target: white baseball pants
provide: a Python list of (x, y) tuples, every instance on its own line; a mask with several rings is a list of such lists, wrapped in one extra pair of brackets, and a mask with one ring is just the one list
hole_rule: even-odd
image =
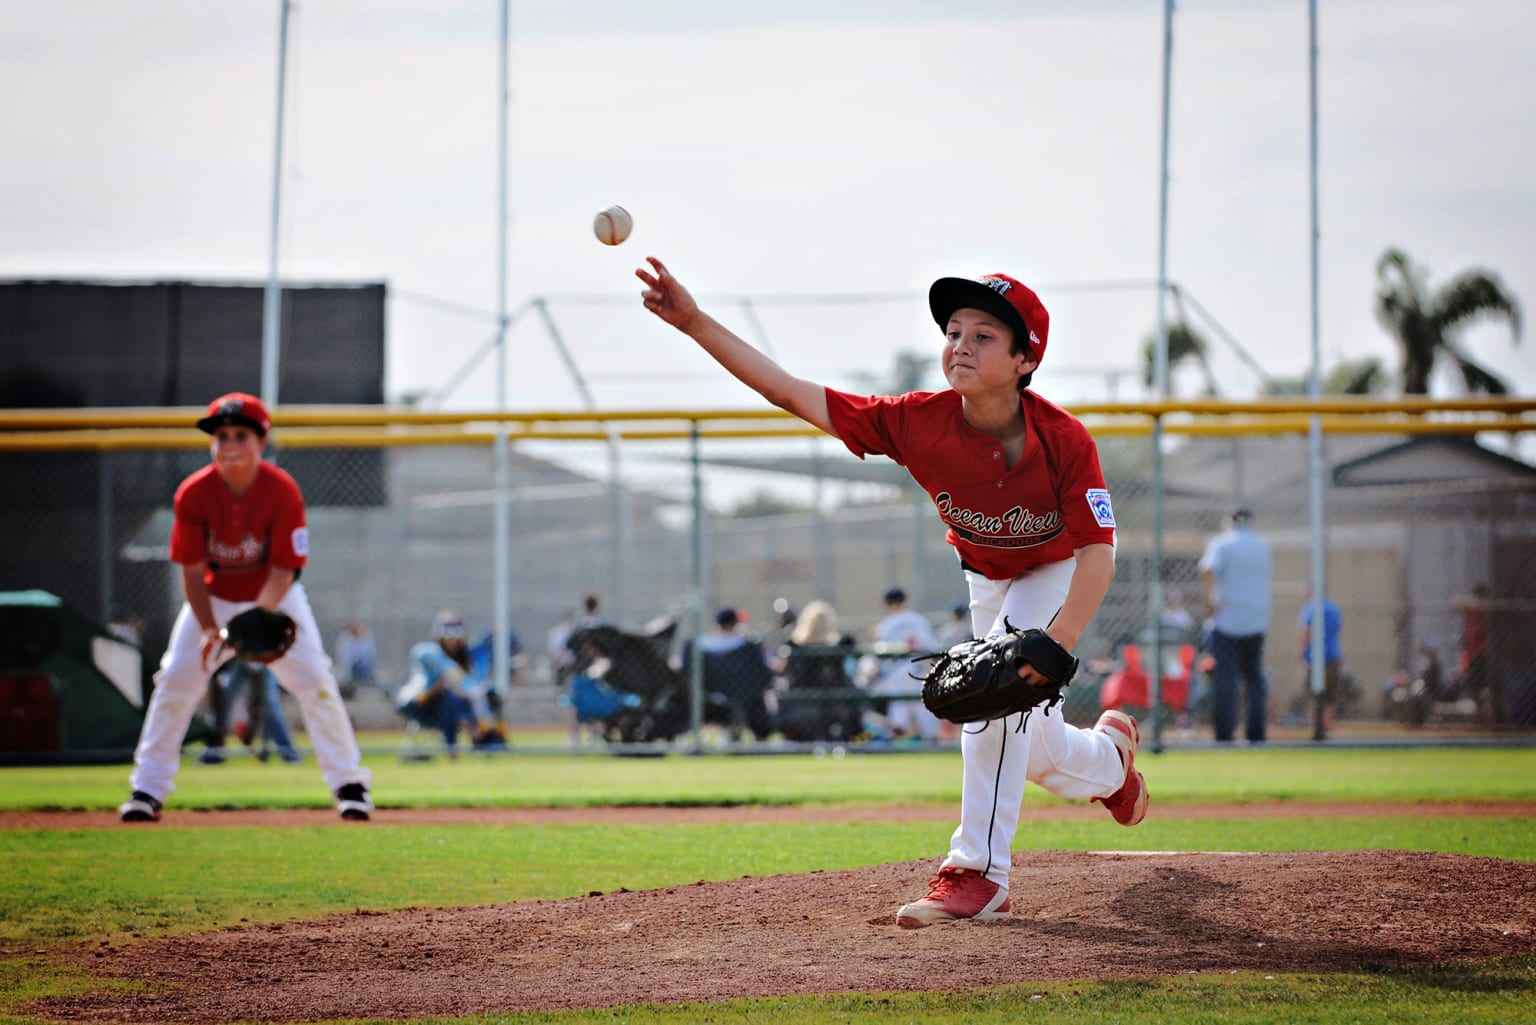
[[(974, 869), (1004, 888), (1008, 887), (1012, 843), (1018, 826), (1026, 779), (1058, 796), (1075, 799), (1110, 796), (1122, 787), (1126, 775), (1118, 750), (1109, 736), (1066, 724), (1059, 705), (1046, 714), (1043, 709), (962, 727), (961, 747), (963, 766), (961, 821), (953, 835), (944, 866)], [(1064, 601), (1076, 562), (1072, 559), (1038, 568), (1012, 580), (996, 581), (966, 570), (973, 628), (976, 637), (989, 637), (1004, 632), (1004, 617), (1016, 629), (1045, 628)], [(1027, 728), (1020, 728), (1027, 713)]]
[[(277, 608), (294, 618), (297, 625), (296, 641), (287, 654), (269, 665), (280, 685), (298, 700), (312, 749), (331, 793), (347, 783), (370, 783), (372, 774), (363, 766), (355, 735), (302, 584), (295, 581)], [(180, 752), (191, 718), (206, 692), (214, 665), (204, 669), (201, 664), (202, 631), (188, 606), (183, 603), (158, 671), (134, 759), (131, 787), (163, 801), (175, 788), (174, 780), (180, 765)], [(214, 617), (221, 626), (238, 613), (254, 606), (254, 602), (232, 602), (212, 597)]]

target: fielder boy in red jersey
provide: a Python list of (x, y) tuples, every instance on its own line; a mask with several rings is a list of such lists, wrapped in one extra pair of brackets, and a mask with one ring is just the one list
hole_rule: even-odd
[[(1001, 634), (1005, 620), (1017, 629), (1040, 627), (1068, 650), (1076, 645), (1106, 595), (1114, 573), (1114, 516), (1094, 443), (1086, 428), (1073, 416), (1027, 389), (1046, 349), (1049, 317), (1035, 293), (1008, 275), (940, 279), (930, 288), (930, 310), (945, 335), (941, 362), (949, 390), (889, 396), (860, 397), (793, 376), (706, 314), (660, 260), (647, 258), (650, 268), (638, 268), (644, 307), (691, 338), (731, 374), (775, 404), (842, 441), (855, 455), (884, 454), (904, 466), (933, 501), (968, 580), (973, 631), (980, 638)], [(1148, 796), (1143, 778), (1133, 765), (1140, 736), (1134, 718), (1108, 710), (1090, 731), (1067, 725), (1059, 713), (1034, 712), (962, 728), (962, 818), (928, 895), (898, 909), (897, 924), (908, 929), (959, 919), (989, 920), (1010, 916), (1009, 869), (1026, 779), (1062, 797), (1102, 801), (1117, 821), (1129, 827), (1145, 818)], [(1019, 675), (1030, 680), (1038, 674), (1027, 665)]]
[(254, 396), (233, 392), (214, 400), (197, 426), (211, 436), (212, 463), (186, 478), (175, 493), (170, 559), (180, 566), (185, 603), (173, 626), (168, 647), (161, 662), (135, 754), (131, 798), (119, 808), (124, 822), (158, 821), (164, 801), (174, 790), (182, 743), (193, 714), (222, 656), (220, 630), (234, 615), (256, 605), (288, 613), (298, 626), (293, 647), (269, 666), (281, 685), (298, 700), (315, 756), (342, 819), (368, 820), (373, 808), (369, 787), (371, 773), (364, 767), (349, 718), (299, 575), (309, 552), (304, 500), (293, 477), (262, 458), (271, 424), (267, 408)]

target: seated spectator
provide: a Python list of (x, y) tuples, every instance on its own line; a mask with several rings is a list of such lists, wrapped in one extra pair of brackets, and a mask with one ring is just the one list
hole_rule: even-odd
[(835, 610), (828, 602), (812, 601), (801, 613), (781, 653), (785, 660), (785, 677), (791, 689), (810, 688), (840, 688), (853, 686), (847, 665), (848, 655), (822, 652), (799, 654), (802, 649), (854, 644), (852, 638), (837, 632)]
[[(733, 735), (743, 727), (750, 729), (756, 739), (765, 740), (774, 732), (775, 726), (767, 704), (769, 692), (773, 689), (774, 672), (770, 658), (760, 643), (741, 632), (740, 627), (745, 621), (745, 614), (735, 608), (723, 608), (715, 616), (716, 629), (699, 639), (697, 647), (703, 658), (703, 677), (705, 690), (723, 699), (733, 710)], [(683, 672), (688, 673), (691, 662), (693, 645), (691, 641), (685, 647), (682, 659)]]
[[(847, 740), (859, 733), (863, 711), (861, 702), (794, 701), (795, 691), (849, 689), (854, 686), (850, 670), (855, 642), (851, 636), (838, 633), (835, 609), (826, 601), (811, 601), (800, 614), (781, 652), (787, 689), (780, 699), (779, 727), (788, 740)], [(846, 653), (827, 651), (835, 646), (848, 648)]]
[[(903, 589), (893, 586), (881, 597), (885, 614), (875, 628), (874, 641), (891, 651), (918, 654), (931, 653), (941, 648), (931, 626), (922, 614), (908, 607), (908, 597)], [(917, 698), (899, 697), (889, 701), (884, 714), (894, 738), (915, 737), (925, 740), (940, 739), (942, 724)], [(889, 657), (882, 659), (880, 678), (870, 687), (872, 693), (883, 695), (911, 694), (921, 689), (921, 680), (928, 670), (908, 657)]]
[(450, 756), (456, 756), (460, 730), (473, 730), (475, 721), (466, 684), (470, 666), (466, 626), (456, 612), (444, 610), (436, 614), (431, 630), (431, 638), (412, 647), (407, 681), (396, 695), (395, 708), (411, 724), (437, 729), (441, 733)]
[(336, 639), (334, 662), (338, 682), (343, 698), (352, 698), (360, 687), (376, 686), (376, 646), (373, 636), (359, 620), (352, 620), (347, 623)]

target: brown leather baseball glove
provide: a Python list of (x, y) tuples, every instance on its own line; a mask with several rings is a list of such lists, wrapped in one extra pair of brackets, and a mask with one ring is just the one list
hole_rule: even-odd
[(294, 643), (297, 628), (294, 619), (285, 613), (257, 606), (240, 613), (230, 619), (220, 633), (223, 644), (234, 651), (238, 657), (248, 662), (269, 663), (281, 658)]

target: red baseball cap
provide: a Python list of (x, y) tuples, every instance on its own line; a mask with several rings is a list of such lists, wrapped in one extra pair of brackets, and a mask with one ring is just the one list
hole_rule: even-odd
[(1035, 292), (1011, 276), (995, 272), (976, 278), (940, 278), (930, 287), (929, 302), (932, 315), (941, 328), (946, 328), (955, 310), (963, 308), (979, 309), (998, 317), (1013, 330), (1017, 338), (1026, 340), (1038, 363), (1042, 360), (1046, 350), (1049, 325), (1049, 315)]
[(209, 405), (206, 415), (195, 424), (202, 431), (213, 435), (221, 425), (238, 424), (251, 428), (264, 437), (270, 429), (271, 423), (270, 415), (261, 400), (249, 394), (236, 392), (227, 394), (212, 401)]

